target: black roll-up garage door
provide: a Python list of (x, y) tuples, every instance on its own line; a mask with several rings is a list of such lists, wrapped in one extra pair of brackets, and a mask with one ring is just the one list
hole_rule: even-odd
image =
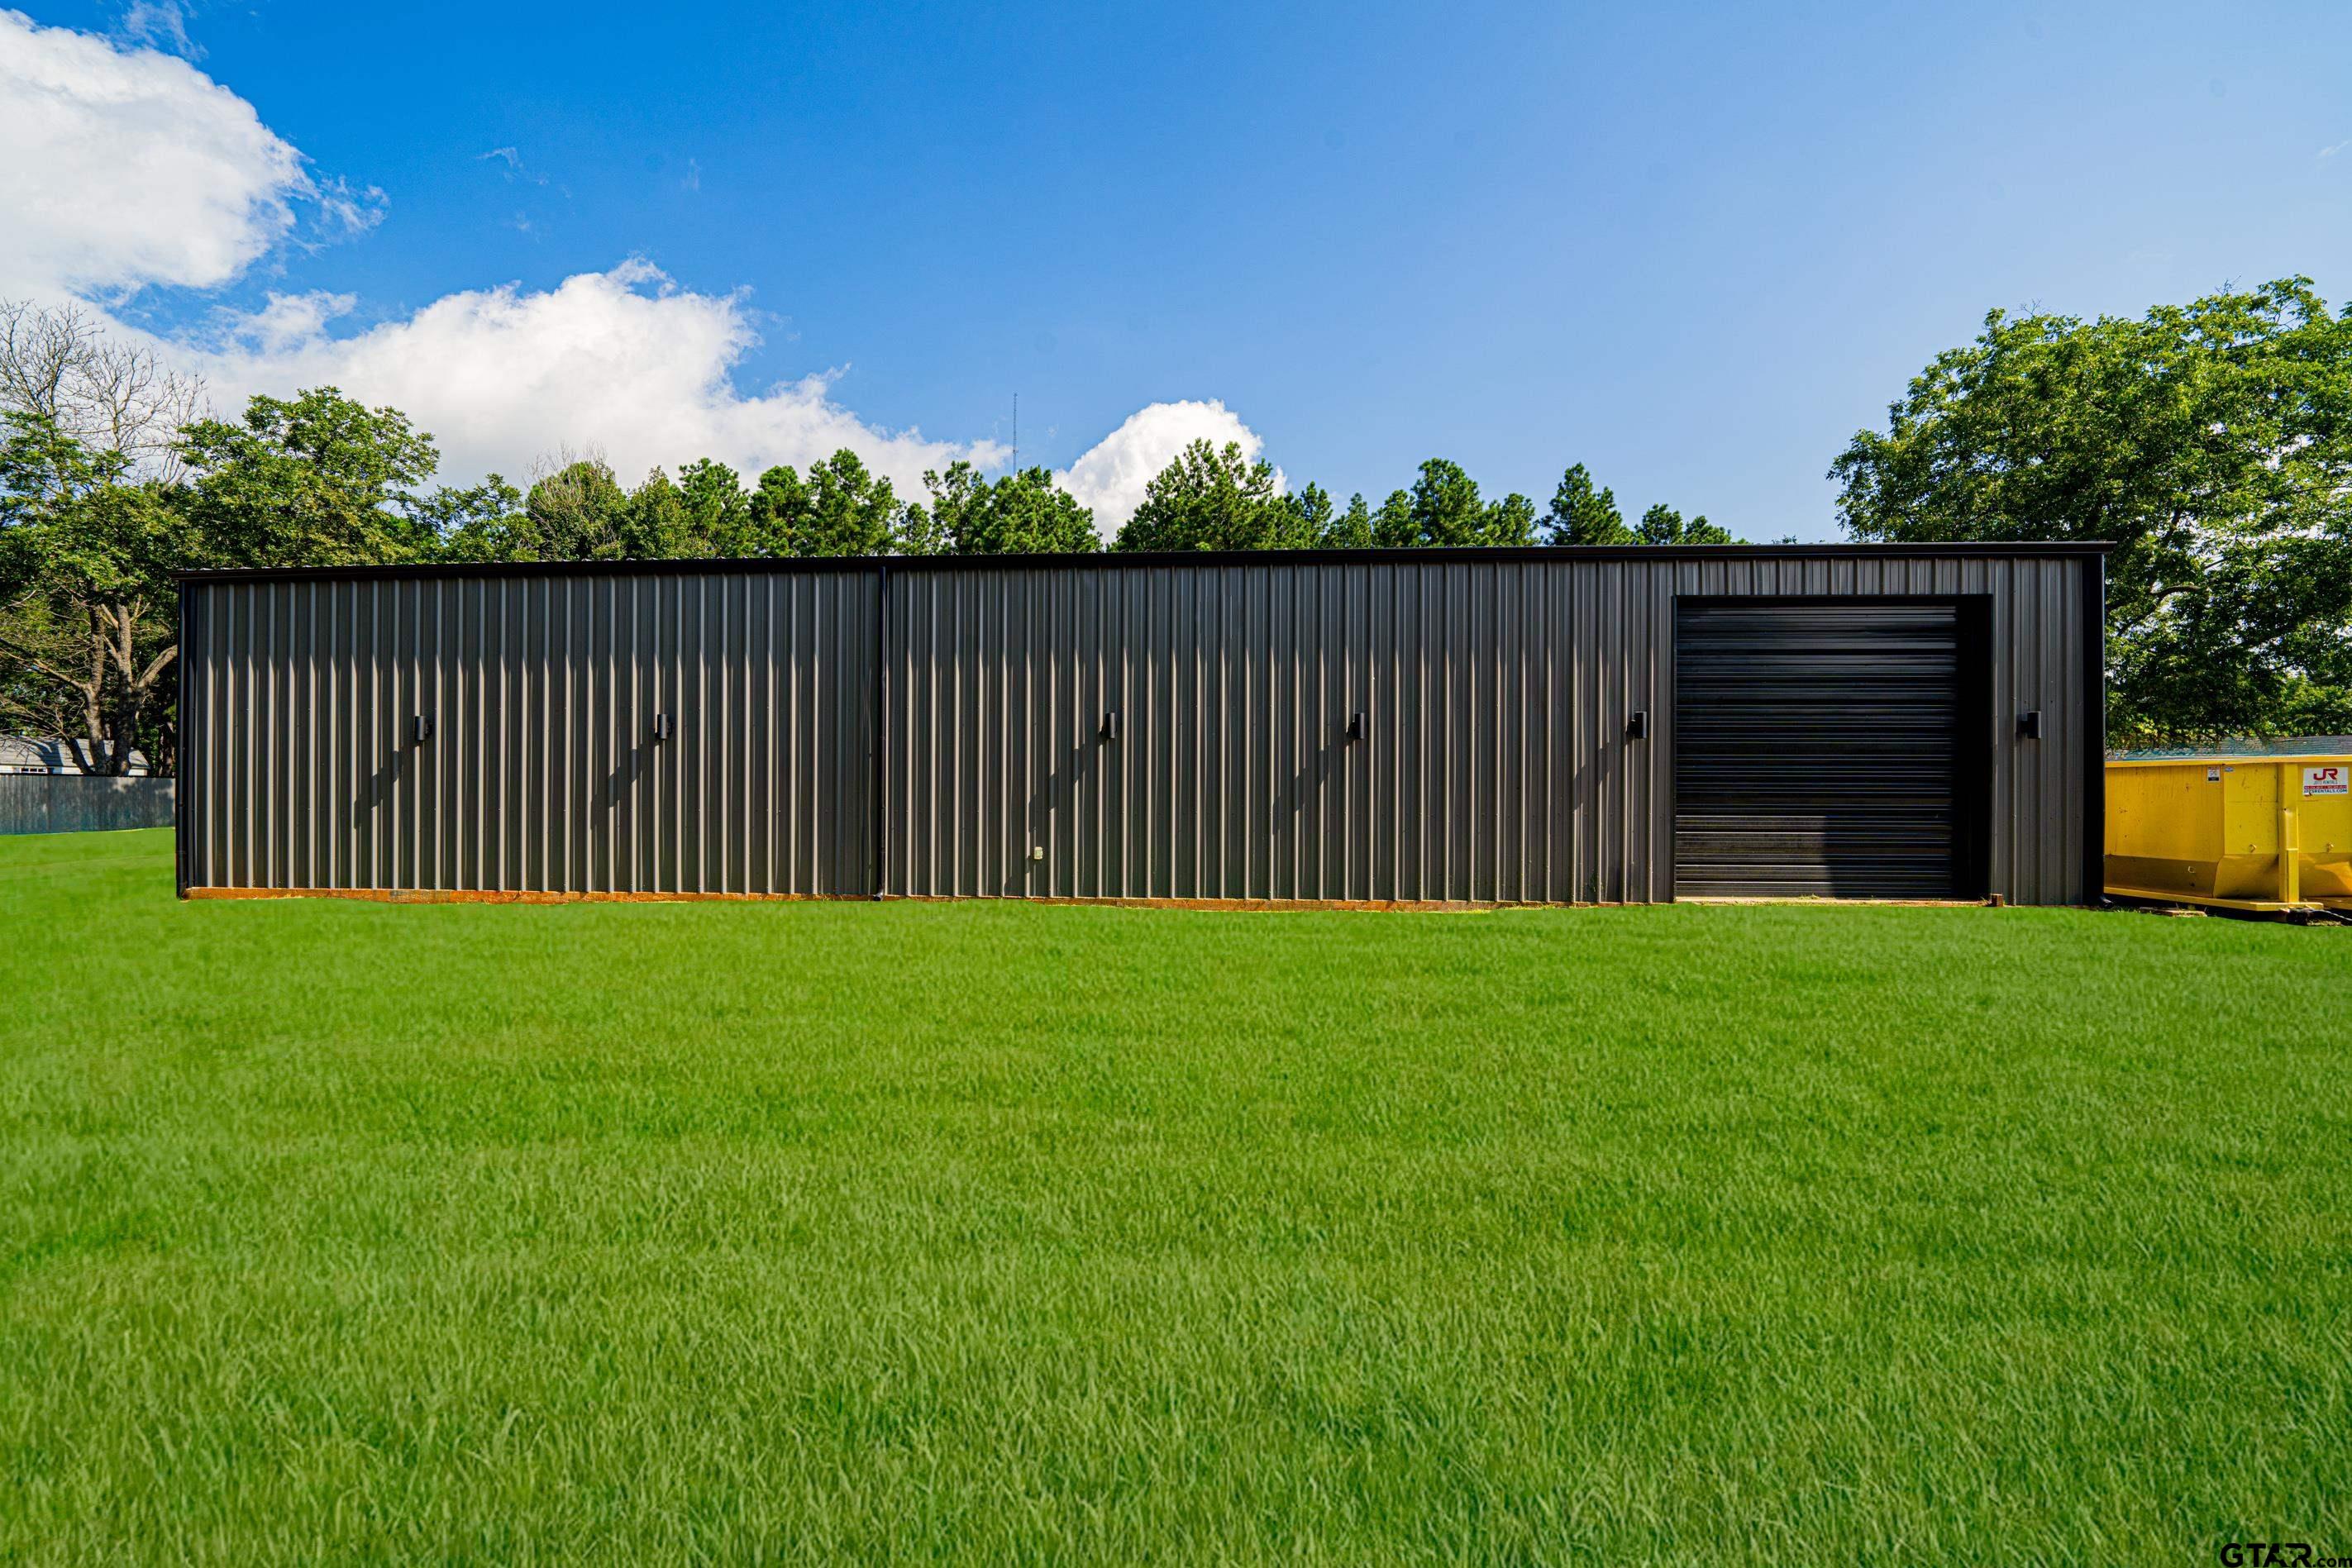
[(1961, 740), (1966, 677), (1962, 611), (1954, 602), (1751, 602), (1685, 601), (1677, 605), (1675, 728), (1675, 864), (1678, 897), (1966, 897), (1968, 817)]

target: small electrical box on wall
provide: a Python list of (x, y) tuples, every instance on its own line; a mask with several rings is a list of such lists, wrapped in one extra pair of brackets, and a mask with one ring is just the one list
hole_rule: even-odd
[(2043, 737), (2043, 715), (2041, 709), (2024, 711), (2019, 715), (2018, 733), (2021, 739), (2038, 740)]
[(1366, 715), (1360, 711), (1351, 713), (1348, 720), (1346, 729), (1346, 738), (1350, 742), (1363, 739), (1366, 734), (1367, 721)]
[(417, 715), (413, 718), (412, 732), (414, 742), (421, 746), (432, 737), (434, 731), (434, 722), (431, 716), (426, 715)]
[(1649, 716), (1647, 710), (1633, 710), (1628, 716), (1625, 732), (1628, 740), (1643, 740), (1647, 738), (1649, 734)]
[(1102, 719), (1099, 733), (1102, 739), (1108, 741), (1117, 741), (1119, 737), (1119, 716), (1116, 709), (1105, 713)]
[(656, 744), (667, 742), (673, 735), (673, 721), (671, 716), (667, 713), (659, 713), (655, 717), (653, 730), (654, 738)]

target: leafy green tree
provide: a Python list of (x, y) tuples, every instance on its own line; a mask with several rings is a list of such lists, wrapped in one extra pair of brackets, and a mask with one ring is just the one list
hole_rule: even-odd
[(596, 456), (579, 456), (562, 460), (533, 482), (523, 503), (521, 519), (509, 530), (502, 547), (486, 559), (555, 561), (618, 559), (623, 549), (622, 540), (628, 497), (609, 465)]
[(1280, 549), (1310, 549), (1323, 546), (1333, 524), (1333, 502), (1328, 491), (1312, 482), (1284, 497), (1284, 504), (1291, 515), (1278, 534)]
[(793, 554), (805, 556), (877, 555), (891, 548), (900, 508), (889, 479), (870, 474), (854, 453), (843, 448), (823, 463), (813, 465), (807, 476), (807, 503), (803, 520), (792, 538)]
[(1832, 466), (1842, 522), (1856, 539), (1914, 541), (2112, 540), (2107, 585), (2110, 738), (2116, 740), (2352, 730), (2352, 310), (2333, 316), (2308, 279), (2294, 277), (2124, 319), (1990, 313), (1973, 343), (1938, 354), (1889, 408), (1886, 429), (1860, 431)]
[(622, 559), (681, 559), (696, 554), (691, 529), (692, 521), (685, 495), (662, 467), (656, 465), (637, 489), (631, 492), (622, 516), (619, 533)]
[(367, 408), (329, 386), (301, 392), (289, 401), (256, 394), (238, 423), (201, 419), (184, 427), (176, 449), (194, 478), (190, 501), (203, 532), (227, 561), (242, 565), (332, 565), (394, 563), (427, 559), (437, 544), (412, 491), (434, 474), (438, 455), (429, 434), (415, 430), (406, 416), (392, 407)]
[(523, 559), (512, 553), (528, 522), (522, 494), (494, 472), (480, 486), (460, 488), (442, 486), (415, 504), (415, 517), (439, 543), (439, 554), (444, 560), (465, 562)]
[(927, 472), (923, 477), (930, 504), (909, 506), (901, 518), (898, 546), (902, 554), (964, 554), (1089, 553), (1101, 548), (1090, 511), (1054, 483), (1050, 470), (1037, 466), (990, 481), (966, 461), (956, 460), (944, 474)]
[(1531, 500), (1517, 492), (1493, 503), (1483, 500), (1477, 485), (1458, 465), (1444, 459), (1425, 460), (1411, 490), (1393, 493), (1372, 523), (1377, 543), (1394, 548), (1491, 547), (1525, 545), (1532, 541), (1536, 513)]
[(1411, 491), (1415, 544), (1436, 547), (1483, 544), (1486, 508), (1480, 498), (1479, 487), (1458, 465), (1442, 458), (1424, 461)]
[(1531, 498), (1514, 491), (1488, 507), (1485, 521), (1483, 543), (1497, 547), (1523, 547), (1536, 543), (1537, 513)]
[(686, 552), (692, 555), (735, 559), (760, 554), (751, 525), (751, 506), (734, 469), (708, 457), (687, 464), (679, 472), (677, 483), (685, 516)]
[(1318, 542), (1326, 549), (1360, 549), (1370, 547), (1375, 541), (1373, 517), (1362, 493), (1351, 494), (1348, 507), (1328, 523)]
[(1206, 440), (1195, 440), (1147, 485), (1145, 499), (1118, 535), (1112, 548), (1117, 550), (1223, 550), (1275, 548), (1297, 537), (1300, 515), (1281, 495), (1278, 477), (1270, 463), (1248, 460), (1237, 442), (1217, 448)]
[(795, 468), (786, 464), (766, 469), (747, 498), (747, 555), (771, 559), (787, 558), (798, 553), (794, 544), (805, 523), (809, 504), (808, 487)]
[(769, 559), (887, 553), (899, 539), (904, 511), (888, 479), (871, 474), (853, 452), (843, 448), (823, 462), (812, 465), (804, 476), (787, 464), (766, 469), (755, 488), (742, 498), (741, 520), (732, 553)]
[(1626, 525), (1611, 489), (1596, 487), (1586, 466), (1580, 462), (1565, 471), (1543, 520), (1548, 542), (1555, 546), (1612, 546), (1636, 543), (1636, 535)]
[(1685, 521), (1679, 510), (1660, 502), (1646, 508), (1633, 532), (1638, 542), (1648, 545), (1695, 545), (1723, 544), (1735, 542), (1728, 531), (1712, 523), (1702, 514)]
[(1001, 477), (992, 487), (992, 528), (973, 538), (969, 549), (1000, 553), (1094, 553), (1103, 548), (1091, 510), (1055, 484), (1047, 467), (1036, 466)]
[(132, 750), (153, 744), (172, 690), (165, 682), (177, 653), (173, 572), (210, 556), (178, 494), (160, 482), (130, 483), (125, 453), (91, 447), (64, 432), (53, 415), (11, 412), (0, 425), (0, 697), (12, 719), (59, 736), (80, 732), (79, 762), (86, 771), (119, 775), (127, 769)]

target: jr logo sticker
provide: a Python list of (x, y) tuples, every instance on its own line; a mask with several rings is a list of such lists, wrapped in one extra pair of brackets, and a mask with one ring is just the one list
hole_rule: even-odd
[(2345, 795), (2351, 792), (2347, 786), (2352, 784), (2352, 776), (2347, 776), (2347, 770), (2342, 764), (2303, 768), (2303, 794), (2306, 796), (2333, 795)]

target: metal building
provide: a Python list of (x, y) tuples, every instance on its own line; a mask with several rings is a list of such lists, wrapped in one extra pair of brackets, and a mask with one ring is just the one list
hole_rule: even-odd
[(183, 582), (180, 881), (196, 897), (331, 890), (388, 896), (1013, 896), (1137, 900), (1563, 903), (1795, 894), (2084, 903), (2101, 888), (2103, 558), (2099, 547), (1739, 547), (585, 564), (192, 573)]

